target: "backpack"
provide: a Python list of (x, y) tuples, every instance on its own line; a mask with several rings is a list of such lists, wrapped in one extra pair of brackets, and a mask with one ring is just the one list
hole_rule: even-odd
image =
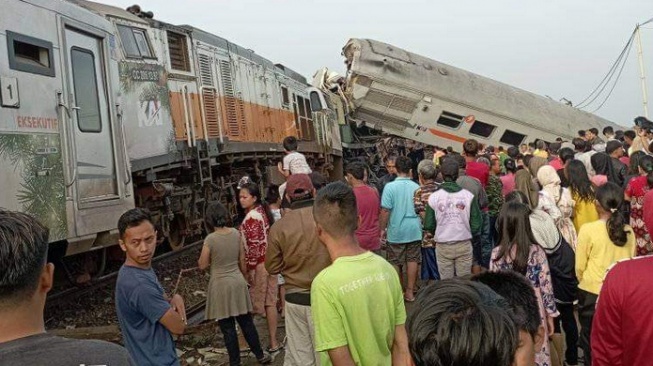
[(547, 259), (549, 263), (553, 290), (556, 301), (569, 304), (574, 302), (577, 298), (578, 281), (575, 272), (575, 253), (570, 245), (560, 233), (558, 242), (553, 250), (546, 251)]

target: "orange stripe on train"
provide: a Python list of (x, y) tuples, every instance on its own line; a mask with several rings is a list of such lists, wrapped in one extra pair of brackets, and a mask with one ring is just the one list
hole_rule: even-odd
[(463, 143), (466, 139), (466, 138), (455, 135), (438, 130), (437, 129), (429, 128), (429, 131), (434, 135), (447, 139), (454, 141)]

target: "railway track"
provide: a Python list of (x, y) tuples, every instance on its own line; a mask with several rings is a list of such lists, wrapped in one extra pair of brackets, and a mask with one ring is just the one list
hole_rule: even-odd
[[(63, 302), (75, 300), (77, 298), (92, 291), (111, 283), (111, 281), (117, 278), (119, 271), (113, 272), (94, 279), (89, 283), (82, 286), (74, 286), (50, 295), (48, 295), (46, 302), (49, 306), (60, 304)], [(203, 240), (200, 240), (186, 245), (178, 250), (166, 253), (158, 256), (152, 259), (152, 266), (170, 260), (171, 260), (192, 249), (202, 245)]]

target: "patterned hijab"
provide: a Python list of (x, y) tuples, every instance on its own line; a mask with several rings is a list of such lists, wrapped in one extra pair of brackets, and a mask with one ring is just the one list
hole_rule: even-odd
[(558, 202), (560, 198), (561, 194), (560, 184), (561, 184), (560, 178), (556, 171), (553, 167), (549, 165), (545, 165), (540, 168), (537, 173), (537, 178), (539, 182), (542, 186), (544, 191), (548, 193), (554, 200), (554, 202)]

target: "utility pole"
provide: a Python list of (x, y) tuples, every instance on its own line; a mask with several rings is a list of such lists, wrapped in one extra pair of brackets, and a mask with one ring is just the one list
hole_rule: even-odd
[(639, 23), (636, 28), (636, 32), (638, 49), (638, 56), (640, 71), (640, 78), (642, 91), (644, 112), (644, 116), (648, 119), (648, 94), (646, 80), (645, 70), (644, 65), (642, 45), (641, 38), (641, 28)]

